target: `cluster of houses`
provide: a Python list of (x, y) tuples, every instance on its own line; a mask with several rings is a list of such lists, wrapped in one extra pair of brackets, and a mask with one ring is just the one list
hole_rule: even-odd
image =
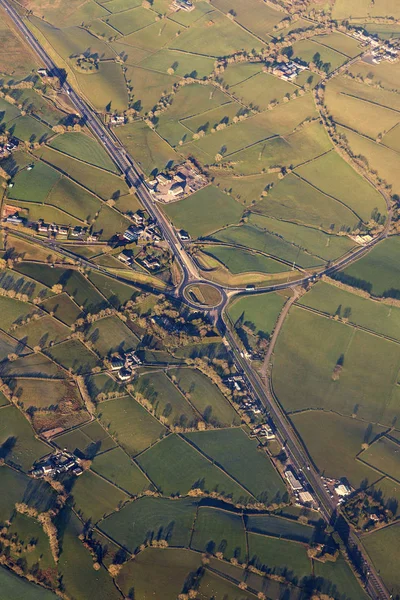
[(173, 174), (159, 174), (153, 179), (147, 181), (146, 184), (154, 198), (159, 201), (166, 203), (183, 198), (200, 190), (208, 184), (208, 179), (190, 163), (186, 163), (178, 168)]
[(131, 379), (135, 367), (140, 366), (142, 362), (133, 350), (124, 354), (123, 356), (119, 355), (112, 357), (111, 362), (111, 371), (116, 372), (118, 377), (121, 381), (126, 381)]
[(189, 0), (173, 0), (172, 4), (171, 5), (171, 9), (176, 10), (183, 10), (187, 12), (193, 11), (195, 7), (193, 3)]
[(157, 243), (162, 240), (161, 235), (156, 223), (151, 219), (146, 220), (142, 211), (137, 211), (132, 217), (134, 222), (122, 235), (122, 241), (128, 243), (136, 242), (139, 240)]
[(57, 451), (47, 457), (38, 464), (30, 471), (30, 475), (35, 478), (49, 477), (53, 478), (60, 474), (69, 473), (73, 474), (75, 476), (80, 476), (83, 472), (79, 459), (69, 452), (65, 450), (61, 451)]
[(272, 73), (277, 76), (286, 81), (292, 81), (304, 70), (308, 67), (295, 61), (290, 61), (286, 62), (277, 63), (273, 68)]
[(254, 399), (254, 398), (247, 395), (248, 389), (244, 377), (241, 375), (237, 374), (228, 376), (225, 380), (226, 385), (231, 389), (243, 395), (236, 400), (238, 403), (240, 409), (252, 416), (257, 416), (262, 414), (263, 410), (262, 406), (258, 399)]
[(250, 437), (256, 437), (265, 439), (268, 441), (272, 440), (276, 438), (276, 436), (272, 428), (269, 423), (263, 423), (265, 424), (260, 424), (253, 428), (250, 434)]
[(384, 61), (396, 62), (398, 60), (399, 46), (398, 40), (391, 40), (383, 43), (376, 35), (366, 33), (363, 29), (352, 31), (352, 35), (361, 42), (363, 46), (370, 46), (372, 49), (371, 54), (373, 63), (378, 64)]
[[(153, 272), (157, 271), (162, 268), (162, 264), (160, 262), (156, 257), (147, 255), (145, 258), (141, 258), (138, 262), (142, 265), (149, 271)], [(117, 257), (121, 262), (128, 266), (132, 266), (134, 259), (134, 255), (132, 250), (123, 250)]]
[(19, 141), (15, 138), (12, 137), (5, 142), (1, 144), (0, 145), (0, 159), (7, 157), (15, 150), (17, 149), (19, 145)]

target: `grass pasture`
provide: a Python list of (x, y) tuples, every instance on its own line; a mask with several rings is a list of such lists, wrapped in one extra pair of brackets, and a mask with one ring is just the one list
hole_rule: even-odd
[(299, 177), (293, 174), (289, 174), (269, 191), (267, 196), (263, 198), (252, 208), (254, 212), (284, 220), (321, 228), (327, 231), (338, 231), (342, 228), (355, 227), (360, 219), (346, 205), (323, 193)]
[[(301, 166), (296, 169), (297, 174), (313, 185), (318, 189), (329, 196), (332, 196), (345, 204), (365, 221), (369, 221), (372, 212), (376, 207), (382, 214), (386, 214), (386, 206), (383, 197), (364, 179), (349, 166), (336, 152), (332, 151), (325, 155), (306, 165)], [(348, 190), (352, 190), (351, 198), (349, 197)]]
[(92, 166), (87, 163), (82, 162), (60, 152), (58, 152), (47, 146), (42, 146), (35, 154), (47, 163), (49, 163), (77, 182), (84, 186), (105, 200), (128, 193), (128, 188), (124, 180), (107, 171)]
[(314, 562), (315, 577), (322, 577), (323, 581), (321, 587), (321, 592), (328, 594), (332, 597), (337, 598), (341, 598), (345, 597), (354, 600), (367, 600), (368, 596), (359, 583), (345, 559), (340, 556), (336, 562), (332, 563), (328, 561), (324, 563), (319, 561)]
[(248, 106), (253, 106), (266, 111), (269, 104), (274, 101), (281, 101), (287, 94), (291, 95), (297, 88), (292, 84), (267, 73), (261, 72), (246, 80), (230, 87), (230, 92)]
[(222, 12), (226, 14), (233, 9), (235, 12), (235, 20), (248, 30), (265, 41), (269, 40), (268, 33), (272, 31), (274, 27), (280, 23), (283, 16), (281, 12), (266, 4), (259, 0), (248, 0), (245, 8), (240, 0), (212, 0), (212, 4)]
[(78, 132), (67, 132), (54, 138), (49, 145), (53, 148), (69, 156), (111, 172), (119, 174), (117, 167), (99, 143), (92, 137), (84, 133)]
[(25, 169), (20, 170), (14, 178), (14, 186), (8, 190), (8, 197), (12, 199), (20, 200), (41, 202), (44, 203), (53, 188), (60, 179), (60, 174), (50, 167), (43, 163), (32, 161), (33, 169), (29, 171)]
[(215, 426), (223, 426), (238, 425), (240, 420), (237, 414), (228, 401), (221, 393), (216, 385), (212, 383), (210, 379), (195, 369), (180, 368), (180, 369), (169, 370), (169, 374), (183, 392), (190, 395), (190, 401), (202, 415), (205, 420)]
[(400, 287), (399, 283), (400, 273), (400, 236), (393, 236), (386, 239), (373, 248), (369, 253), (354, 264), (348, 267), (342, 272), (345, 277), (355, 278), (354, 286), (361, 287), (361, 282), (367, 282), (369, 285), (368, 289), (373, 295), (378, 296), (400, 297)]
[(322, 45), (327, 46), (336, 51), (349, 57), (349, 58), (353, 58), (362, 52), (362, 49), (360, 47), (359, 41), (352, 37), (338, 32), (333, 32), (329, 34), (319, 35), (312, 39)]
[(130, 350), (135, 349), (138, 343), (138, 339), (119, 318), (115, 316), (111, 316), (95, 321), (89, 328), (87, 332), (87, 339), (91, 342), (98, 353), (102, 356), (106, 356), (118, 351), (123, 352)]
[(289, 580), (296, 584), (301, 583), (302, 579), (310, 575), (311, 571), (311, 562), (307, 555), (307, 550), (306, 546), (295, 542), (272, 538), (253, 533), (248, 533), (249, 554), (250, 562), (259, 569), (275, 575), (284, 575), (285, 579)]
[[(219, 430), (186, 433), (185, 437), (202, 453), (225, 471), (236, 481), (242, 485), (259, 500), (268, 504), (280, 497), (285, 493), (285, 488), (268, 457), (265, 453), (257, 451), (258, 442), (249, 438), (241, 428), (231, 428)], [(234, 447), (236, 452), (231, 452)]]
[(138, 292), (135, 288), (110, 278), (93, 270), (89, 275), (89, 279), (96, 287), (105, 296), (112, 306), (118, 308), (130, 300), (134, 299)]
[(177, 228), (187, 230), (192, 238), (196, 238), (205, 236), (222, 227), (237, 223), (241, 218), (243, 211), (243, 207), (231, 197), (225, 194), (213, 186), (207, 186), (189, 197), (179, 201), (163, 206), (164, 210)]
[(293, 45), (294, 56), (308, 64), (320, 60), (324, 64), (327, 72), (330, 73), (345, 63), (348, 57), (343, 55), (329, 47), (324, 45), (322, 45), (311, 39), (306, 39), (295, 42)]
[(112, 515), (102, 522), (100, 528), (110, 537), (129, 551), (134, 552), (144, 543), (163, 539), (167, 540), (170, 546), (189, 546), (190, 534), (196, 512), (197, 505), (194, 499), (169, 500), (164, 498), (142, 497), (127, 505), (120, 511)]
[(42, 313), (37, 308), (25, 302), (4, 296), (0, 296), (0, 311), (2, 316), (1, 323), (2, 330), (8, 331), (13, 324), (18, 324), (18, 322), (24, 320), (28, 317), (36, 313)]
[(137, 66), (128, 66), (126, 76), (128, 83), (132, 85), (136, 110), (138, 110), (144, 114), (152, 110), (164, 94), (170, 93), (173, 84), (177, 82), (176, 78), (166, 73), (161, 73), (143, 68), (141, 64)]
[(41, 304), (42, 308), (54, 315), (58, 319), (70, 327), (82, 313), (78, 306), (74, 303), (66, 293), (62, 293), (46, 300)]
[(118, 136), (123, 144), (132, 155), (147, 175), (161, 171), (168, 165), (172, 165), (180, 162), (180, 158), (171, 147), (142, 121), (138, 122), (132, 123), (125, 126), (117, 131)]
[(115, 447), (115, 442), (96, 420), (90, 423), (53, 438), (59, 448), (65, 448), (71, 452), (75, 453), (82, 456), (92, 458), (100, 452), (106, 452)]
[(132, 495), (137, 495), (143, 493), (150, 487), (150, 483), (137, 466), (125, 453), (121, 448), (116, 448), (109, 451), (97, 455), (92, 464), (92, 469), (101, 476)]
[(383, 137), (383, 141), (382, 145), (379, 144), (346, 128), (338, 128), (338, 131), (346, 136), (347, 141), (353, 153), (357, 156), (361, 155), (367, 159), (368, 163), (388, 185), (392, 186), (392, 191), (396, 193), (400, 193), (400, 188), (396, 174), (398, 158), (398, 148), (400, 147), (399, 136), (399, 129), (397, 126)]
[[(201, 562), (199, 554), (188, 550), (178, 549), (148, 548), (133, 560), (125, 563), (117, 579), (118, 585), (126, 595), (133, 588), (139, 598), (177, 598), (183, 590), (187, 590), (187, 579), (200, 568)], [(158, 573), (156, 578), (154, 572)]]
[(333, 317), (337, 315), (341, 318), (347, 319), (350, 323), (364, 327), (379, 334), (393, 338), (400, 341), (400, 308), (391, 306), (362, 297), (324, 282), (319, 282), (304, 296), (298, 300), (298, 304), (309, 307), (315, 310), (320, 311)]
[(64, 368), (69, 369), (74, 373), (79, 374), (87, 373), (100, 364), (96, 355), (87, 348), (80, 340), (72, 339), (51, 347), (48, 351), (49, 355), (59, 364), (61, 364)]
[(224, 83), (230, 87), (238, 84), (251, 78), (262, 71), (262, 65), (258, 62), (254, 63), (248, 62), (242, 62), (244, 63), (239, 63), (227, 65), (222, 75)]
[(214, 258), (233, 274), (235, 275), (243, 273), (258, 273), (273, 274), (288, 270), (288, 267), (284, 264), (274, 260), (259, 253), (255, 253), (238, 248), (220, 245), (207, 245), (203, 250), (204, 253)]
[(139, 6), (137, 7), (119, 12), (105, 18), (105, 22), (111, 25), (115, 29), (116, 29), (124, 36), (128, 35), (153, 23), (154, 23), (156, 15), (151, 11)]
[(100, 209), (101, 205), (100, 201), (94, 196), (67, 178), (63, 177), (54, 186), (46, 200), (47, 203), (67, 213), (66, 220), (70, 215), (82, 221), (90, 222), (96, 215)]
[(52, 130), (40, 121), (28, 115), (21, 116), (7, 124), (7, 128), (10, 134), (22, 141), (31, 143), (36, 142), (42, 143), (48, 139), (53, 135)]
[(51, 316), (44, 315), (40, 319), (31, 321), (28, 323), (19, 327), (15, 330), (14, 335), (20, 342), (28, 345), (33, 348), (37, 346), (43, 348), (55, 343), (65, 340), (71, 333), (68, 327)]
[(242, 323), (246, 325), (256, 332), (261, 332), (269, 337), (272, 332), (279, 315), (285, 303), (285, 297), (276, 293), (268, 293), (266, 294), (258, 294), (254, 296), (243, 296), (233, 300), (228, 310), (228, 314), (231, 320), (236, 326)]
[(390, 526), (363, 537), (363, 544), (367, 551), (374, 565), (378, 570), (386, 585), (394, 595), (400, 594), (400, 575), (398, 567), (400, 558), (399, 554), (400, 544), (400, 524), (394, 524)]
[(34, 462), (49, 452), (49, 446), (40, 441), (36, 438), (32, 429), (28, 421), (16, 407), (12, 406), (8, 406), (1, 409), (0, 436), (0, 441), (3, 457), (6, 462), (24, 471), (28, 471), (32, 466)]
[[(195, 76), (199, 78), (206, 77), (213, 71), (214, 63), (214, 59), (203, 56), (198, 56), (170, 50), (163, 49), (145, 58), (139, 63), (142, 68), (163, 73), (167, 73), (168, 69), (173, 68), (175, 75), (180, 77), (191, 76)], [(170, 79), (170, 86), (174, 80)]]
[(310, 455), (320, 472), (327, 477), (341, 478), (346, 477), (354, 487), (358, 487), (363, 480), (367, 479), (370, 484), (379, 479), (380, 475), (361, 462), (356, 460), (356, 456), (361, 452), (363, 443), (367, 440), (371, 441), (377, 433), (381, 433), (382, 429), (377, 427), (372, 428), (365, 422), (338, 415), (334, 413), (322, 411), (309, 411), (292, 415), (291, 418)]
[(385, 436), (380, 438), (366, 450), (362, 454), (360, 458), (364, 462), (399, 482), (400, 482), (400, 465), (399, 461), (400, 451), (400, 445)]
[(246, 538), (243, 520), (241, 515), (209, 507), (200, 507), (195, 521), (191, 546), (195, 550), (212, 554), (221, 552), (225, 559), (235, 558), (241, 562), (246, 562)]
[(305, 268), (315, 266), (320, 261), (306, 253), (292, 244), (275, 235), (250, 225), (246, 224), (241, 226), (231, 226), (221, 230), (212, 235), (210, 239), (220, 242), (227, 242), (228, 244), (238, 246), (245, 249), (254, 249), (291, 264), (299, 265)]
[(231, 498), (236, 502), (240, 501), (246, 503), (249, 499), (249, 494), (234, 481), (180, 437), (175, 435), (170, 435), (138, 457), (137, 462), (162, 493), (167, 496), (180, 496), (188, 494), (190, 490), (199, 488), (205, 492), (216, 492), (229, 500)]
[(20, 402), (25, 410), (31, 407), (38, 409), (51, 408), (57, 408), (62, 401), (68, 401), (74, 405), (74, 407), (81, 404), (80, 396), (75, 386), (63, 379), (35, 379), (31, 377), (21, 378), (15, 379), (17, 389), (16, 391)]
[(8, 521), (15, 509), (15, 503), (20, 502), (24, 496), (29, 480), (25, 474), (10, 468), (6, 465), (0, 465), (0, 482), (3, 489), (7, 489), (7, 494), (2, 494), (0, 497), (0, 522), (2, 525), (7, 521)]
[(0, 567), (0, 584), (4, 597), (11, 597), (17, 600), (23, 599), (26, 600), (57, 600), (57, 595), (49, 590), (35, 584), (15, 574), (10, 570), (4, 567)]
[(355, 245), (353, 241), (346, 237), (337, 235), (327, 234), (321, 230), (259, 215), (252, 213), (249, 219), (249, 223), (286, 241), (315, 256), (315, 264), (319, 264), (321, 261), (328, 261), (339, 257), (345, 254)]
[(159, 371), (155, 372), (148, 371), (140, 375), (134, 384), (135, 393), (138, 393), (150, 403), (156, 416), (163, 419), (168, 424), (184, 427), (187, 426), (195, 426), (201, 415), (197, 413), (183, 395), (173, 384), (164, 373)]
[(71, 493), (73, 498), (75, 510), (86, 520), (90, 518), (94, 523), (108, 514), (114, 511), (128, 499), (127, 494), (113, 485), (89, 470), (82, 474), (82, 476), (73, 480)]
[(135, 400), (130, 396), (127, 396), (99, 404), (98, 409), (99, 418), (110, 433), (127, 452), (133, 456), (144, 450), (163, 436), (166, 430), (156, 419), (152, 416)]
[(309, 525), (305, 525), (296, 521), (279, 517), (274, 515), (251, 515), (251, 514), (245, 517), (245, 524), (247, 531), (260, 534), (292, 540), (309, 544), (313, 536), (313, 528)]
[(390, 404), (391, 398), (395, 391), (400, 363), (400, 349), (398, 344), (310, 312), (293, 306), (280, 333), (275, 351), (273, 373), (272, 373), (275, 392), (286, 410), (291, 411), (310, 408), (322, 408), (350, 416), (354, 414), (365, 420), (390, 425), (396, 414), (396, 403)]
[(180, 50), (213, 57), (225, 56), (240, 50), (245, 50), (250, 51), (254, 48), (259, 50), (262, 44), (259, 40), (217, 11), (205, 15), (195, 22), (192, 27), (182, 33), (174, 40), (171, 38), (169, 42), (169, 49)]

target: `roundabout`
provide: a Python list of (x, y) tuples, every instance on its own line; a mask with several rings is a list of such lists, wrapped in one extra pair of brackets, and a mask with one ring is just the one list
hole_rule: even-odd
[(217, 286), (198, 280), (200, 281), (191, 282), (186, 285), (183, 290), (183, 295), (188, 304), (194, 308), (207, 309), (212, 309), (220, 307), (226, 301), (226, 295), (223, 289)]

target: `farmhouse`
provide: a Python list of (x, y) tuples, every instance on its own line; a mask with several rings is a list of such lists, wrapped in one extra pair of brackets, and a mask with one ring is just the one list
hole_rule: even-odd
[(132, 374), (132, 372), (124, 368), (122, 368), (118, 373), (118, 378), (122, 381), (126, 381), (130, 379)]
[(170, 195), (174, 197), (176, 197), (182, 195), (184, 192), (185, 191), (183, 186), (179, 183), (175, 183), (169, 188), (168, 193)]
[(124, 367), (124, 361), (119, 357), (113, 357), (111, 360), (111, 370), (114, 371), (118, 371)]
[(118, 255), (118, 259), (125, 264), (130, 265), (132, 264), (133, 257), (132, 256), (132, 252), (126, 251), (125, 250)]
[(9, 223), (16, 225), (23, 223), (23, 219), (16, 214), (12, 215), (11, 215), (6, 218), (6, 222)]
[(172, 4), (173, 8), (177, 9), (177, 10), (181, 9), (188, 12), (192, 11), (195, 7), (194, 6), (190, 0), (174, 0)]
[(30, 475), (35, 478), (41, 478), (46, 476), (55, 477), (56, 475), (68, 472), (72, 472), (76, 476), (83, 474), (83, 470), (80, 466), (79, 461), (72, 453), (65, 451), (57, 451), (49, 456), (43, 461), (42, 461), (30, 471)]

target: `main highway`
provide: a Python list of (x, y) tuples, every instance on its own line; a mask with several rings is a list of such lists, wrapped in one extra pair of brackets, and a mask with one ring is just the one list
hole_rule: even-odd
[[(244, 292), (244, 288), (231, 288), (219, 285), (200, 276), (197, 268), (169, 221), (154, 201), (146, 186), (143, 173), (133, 159), (112, 135), (95, 112), (67, 82), (63, 74), (44, 49), (17, 12), (6, 0), (0, 0), (0, 4), (12, 19), (15, 26), (36, 53), (47, 70), (59, 77), (63, 92), (67, 94), (86, 124), (97, 137), (126, 178), (128, 185), (133, 188), (145, 208), (158, 225), (162, 233), (182, 271), (182, 278), (175, 293), (183, 299), (183, 290), (190, 283), (207, 283), (219, 289), (223, 298), (216, 312), (216, 323), (225, 339), (237, 368), (245, 376), (251, 393), (263, 403), (277, 429), (277, 435), (296, 470), (301, 473), (318, 502), (321, 514), (329, 523), (336, 512), (336, 506), (328, 494), (302, 443), (275, 396), (270, 379), (266, 384), (261, 380), (244, 357), (224, 317), (224, 308), (227, 301), (227, 292)], [(349, 536), (345, 542), (348, 549), (356, 549), (362, 558), (360, 571), (365, 583), (366, 589), (373, 600), (386, 600), (390, 597), (376, 570), (369, 560), (358, 538), (353, 531), (349, 530)], [(390, 223), (390, 209), (389, 218), (383, 231), (369, 243), (346, 255), (319, 272), (318, 276), (332, 273), (347, 266), (362, 256), (387, 235)], [(306, 275), (298, 279), (251, 290), (251, 294), (285, 289), (311, 282), (316, 275)]]

